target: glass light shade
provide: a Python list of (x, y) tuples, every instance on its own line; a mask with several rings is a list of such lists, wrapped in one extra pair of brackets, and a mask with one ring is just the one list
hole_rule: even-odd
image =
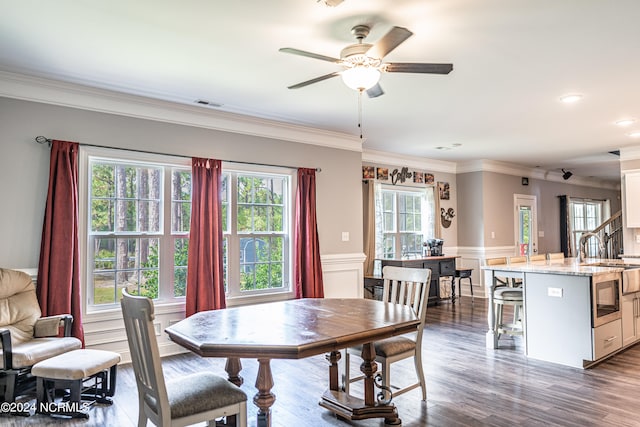
[(366, 90), (377, 84), (380, 78), (380, 72), (377, 68), (366, 66), (355, 66), (355, 67), (346, 69), (341, 75), (344, 82), (347, 86), (355, 90)]

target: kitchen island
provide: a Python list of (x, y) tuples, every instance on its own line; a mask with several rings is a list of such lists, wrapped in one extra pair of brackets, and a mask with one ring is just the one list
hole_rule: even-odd
[(622, 291), (622, 274), (626, 266), (619, 260), (588, 259), (579, 263), (574, 257), (558, 260), (529, 262), (523, 264), (483, 266), (489, 299), (488, 316), (487, 348), (498, 348), (498, 334), (495, 329), (495, 309), (493, 301), (493, 292), (499, 281), (495, 278), (516, 278), (522, 280), (524, 314), (523, 319), (525, 352), (528, 357), (580, 368), (589, 367), (623, 348)]

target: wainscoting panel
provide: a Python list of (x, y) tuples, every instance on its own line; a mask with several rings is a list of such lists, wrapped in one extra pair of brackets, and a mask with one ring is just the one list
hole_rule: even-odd
[[(462, 247), (452, 248), (458, 257), (456, 260), (456, 268), (473, 268), (472, 279), (474, 297), (486, 298), (485, 278), (485, 274), (481, 267), (485, 264), (485, 260), (488, 258), (513, 256), (515, 252), (515, 247), (511, 246), (503, 247)], [(463, 296), (471, 296), (470, 292), (466, 279), (463, 283), (461, 291)], [(447, 247), (447, 253), (452, 253), (451, 249)]]
[(363, 263), (366, 257), (363, 253), (357, 253), (355, 254), (333, 254), (321, 256), (323, 271), (324, 294), (326, 298), (364, 298), (364, 282)]

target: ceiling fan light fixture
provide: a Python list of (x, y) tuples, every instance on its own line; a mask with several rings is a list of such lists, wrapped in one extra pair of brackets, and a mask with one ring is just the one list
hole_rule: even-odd
[(360, 91), (369, 89), (378, 83), (381, 74), (378, 68), (367, 66), (356, 66), (354, 67), (348, 68), (341, 73), (343, 81), (349, 88)]

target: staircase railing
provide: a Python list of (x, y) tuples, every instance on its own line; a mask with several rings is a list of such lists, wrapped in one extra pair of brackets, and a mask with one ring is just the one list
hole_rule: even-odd
[(597, 245), (586, 245), (587, 257), (599, 257), (611, 259), (614, 258), (618, 258), (623, 252), (622, 219), (622, 215), (621, 211), (618, 211), (594, 230), (592, 231), (599, 236), (604, 245), (604, 253), (599, 256), (597, 249)]

